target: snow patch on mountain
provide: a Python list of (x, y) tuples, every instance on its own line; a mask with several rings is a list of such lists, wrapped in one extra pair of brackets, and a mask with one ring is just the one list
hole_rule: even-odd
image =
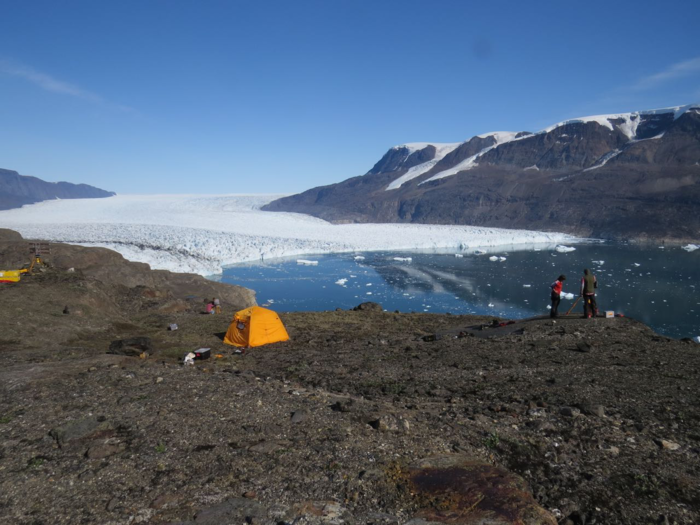
[(413, 143), (408, 143), (395, 146), (391, 149), (397, 150), (402, 149), (408, 149), (408, 156), (416, 152), (424, 149), (429, 146), (435, 147), (438, 151), (443, 148), (453, 146), (457, 147), (462, 143), (441, 143), (419, 142)]
[[(405, 183), (416, 178), (432, 169), (435, 165), (447, 155), (453, 151), (463, 143), (450, 143), (448, 144), (426, 144), (426, 146), (431, 145), (435, 147), (436, 149), (435, 157), (431, 160), (413, 167), (409, 169), (406, 173), (393, 181), (387, 186), (386, 191), (396, 189)], [(409, 145), (403, 145), (408, 148)], [(424, 143), (416, 143), (420, 145)]]
[(46, 201), (12, 210), (0, 211), (0, 225), (21, 232), (24, 237), (110, 248), (135, 261), (146, 262), (154, 268), (208, 275), (221, 273), (223, 266), (240, 262), (315, 254), (365, 251), (458, 249), (465, 251), (476, 248), (531, 245), (538, 243), (555, 244), (576, 242), (576, 238), (565, 234), (464, 226), (451, 226), (408, 224), (350, 224), (336, 225), (304, 214), (263, 212), (258, 208), (280, 196), (262, 195), (236, 195), (214, 196), (186, 195), (119, 195), (111, 198)]
[[(635, 139), (638, 126), (642, 120), (641, 117), (647, 115), (657, 115), (670, 113), (674, 113), (674, 119), (678, 119), (681, 115), (690, 110), (694, 110), (698, 108), (700, 104), (691, 104), (683, 106), (679, 106), (634, 112), (580, 117), (559, 122), (542, 130), (537, 134), (548, 133), (555, 129), (568, 124), (594, 122), (612, 131), (616, 127), (622, 132), (631, 140)], [(614, 123), (611, 121), (618, 121), (622, 119), (622, 123)]]
[(622, 153), (623, 150), (619, 149), (608, 152), (603, 156), (592, 166), (583, 170), (585, 172), (597, 169), (605, 165), (608, 161)]
[(422, 184), (435, 180), (454, 175), (462, 171), (466, 171), (472, 168), (478, 164), (478, 159), (487, 152), (502, 144), (516, 140), (517, 132), (493, 132), (477, 136), (480, 138), (484, 138), (493, 137), (496, 141), (496, 143), (488, 147), (483, 149), (476, 154), (464, 160), (451, 168), (444, 170), (421, 182), (420, 184)]

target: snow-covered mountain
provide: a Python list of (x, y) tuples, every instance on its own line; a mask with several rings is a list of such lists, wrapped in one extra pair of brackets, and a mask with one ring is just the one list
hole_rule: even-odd
[(494, 132), (478, 135), (462, 142), (448, 144), (414, 143), (394, 146), (363, 176), (275, 201), (263, 209), (275, 211), (297, 211), (336, 221), (381, 222), (416, 222), (481, 225), (561, 230), (587, 235), (647, 238), (698, 238), (700, 223), (680, 219), (688, 213), (697, 215), (700, 192), (700, 103), (662, 109), (576, 118), (557, 123), (538, 132)]

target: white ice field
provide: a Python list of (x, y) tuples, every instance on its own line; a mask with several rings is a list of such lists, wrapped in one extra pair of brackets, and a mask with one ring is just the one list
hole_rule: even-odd
[(572, 242), (577, 239), (565, 234), (478, 227), (394, 224), (355, 224), (335, 225), (304, 214), (263, 212), (259, 208), (280, 195), (119, 195), (111, 198), (97, 199), (54, 200), (0, 212), (0, 228), (9, 228), (20, 232), (24, 237), (111, 248), (130, 260), (149, 263), (152, 268), (209, 275), (220, 274), (223, 266), (240, 262), (265, 260), (282, 257), (343, 252), (427, 250), (449, 249), (464, 252), (487, 248), (526, 248)]

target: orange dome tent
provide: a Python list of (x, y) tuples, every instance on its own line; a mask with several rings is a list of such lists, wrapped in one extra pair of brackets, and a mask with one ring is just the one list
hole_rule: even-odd
[(224, 343), (234, 346), (241, 347), (255, 347), (282, 341), (287, 341), (289, 337), (285, 328), (276, 312), (262, 307), (254, 306), (240, 311), (235, 314), (226, 334), (224, 339)]

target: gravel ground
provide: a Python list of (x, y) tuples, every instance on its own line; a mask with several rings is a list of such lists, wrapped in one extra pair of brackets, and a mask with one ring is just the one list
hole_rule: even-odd
[[(328, 523), (423, 524), (427, 523), (700, 524), (700, 411), (697, 393), (700, 344), (666, 339), (633, 319), (533, 319), (494, 329), (492, 319), (449, 315), (388, 313), (377, 309), (307, 313), (280, 313), (292, 340), (238, 353), (221, 341), (234, 311), (224, 303), (224, 315), (201, 315), (201, 304), (143, 287), (108, 286), (87, 277), (53, 269), (0, 292), (0, 524)], [(144, 357), (107, 354), (111, 341), (139, 336), (150, 338)], [(210, 346), (215, 357), (186, 367), (180, 363), (185, 351)], [(174, 299), (187, 306), (170, 312)], [(166, 331), (169, 323), (178, 323), (178, 331)]]

